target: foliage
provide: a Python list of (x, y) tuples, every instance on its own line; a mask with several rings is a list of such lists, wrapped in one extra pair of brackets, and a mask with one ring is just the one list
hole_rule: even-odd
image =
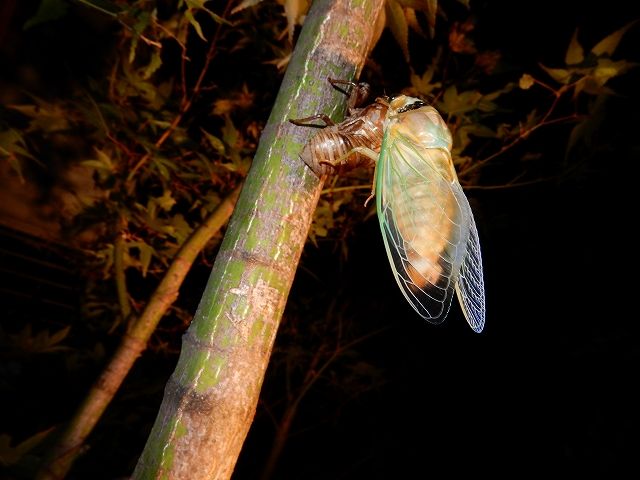
[[(32, 84), (32, 90), (22, 94), (18, 84), (9, 84), (12, 99), (3, 109), (0, 130), (0, 160), (7, 161), (23, 182), (35, 183), (43, 171), (57, 183), (68, 180), (70, 172), (79, 172), (83, 183), (70, 185), (69, 195), (58, 202), (72, 197), (74, 207), (61, 216), (66, 241), (83, 251), (89, 259), (82, 272), (86, 279), (81, 315), (96, 335), (109, 343), (111, 334), (121, 335), (133, 323), (179, 248), (193, 231), (244, 178), (269, 107), (255, 102), (253, 83), (270, 78), (271, 90), (261, 92), (273, 99), (278, 72), (268, 63), (239, 83), (240, 73), (222, 78), (214, 73), (217, 69), (234, 70), (237, 59), (288, 47), (271, 35), (282, 22), (266, 8), (236, 14), (233, 24), (227, 19), (229, 10), (214, 12), (204, 2), (187, 0), (171, 7), (164, 2), (83, 2), (79, 5), (61, 0), (46, 0), (24, 25), (25, 35), (37, 37), (73, 27), (86, 18), (101, 25), (102, 39), (112, 47), (94, 71), (87, 69), (49, 79), (63, 91), (57, 95), (49, 83)], [(1, 337), (9, 352), (27, 351), (31, 354), (72, 350), (66, 342), (78, 342), (83, 328), (69, 333), (69, 325), (51, 335), (44, 330), (32, 335), (31, 324)], [(178, 352), (179, 334), (191, 318), (195, 297), (187, 295), (182, 304), (177, 304), (149, 347), (163, 354)], [(202, 258), (205, 262), (217, 245), (215, 241)], [(70, 53), (56, 50), (61, 64)], [(35, 443), (20, 443), (18, 453)], [(256, 19), (261, 16), (269, 18), (265, 23)]]
[[(142, 277), (161, 275), (170, 259), (196, 226), (219, 202), (222, 195), (232, 189), (247, 171), (259, 130), (253, 98), (246, 84), (238, 88), (222, 85), (206, 75), (215, 56), (228, 54), (219, 52), (217, 44), (249, 27), (248, 19), (239, 20), (240, 28), (220, 30), (206, 55), (200, 42), (207, 13), (214, 24), (228, 26), (229, 22), (205, 7), (203, 2), (185, 1), (172, 9), (154, 2), (143, 2), (109, 4), (119, 28), (117, 49), (102, 67), (107, 75), (88, 78), (62, 98), (24, 97), (20, 103), (7, 105), (8, 129), (2, 132), (2, 154), (20, 175), (36, 161), (46, 168), (57, 161), (82, 168), (92, 179), (92, 185), (78, 196), (79, 207), (67, 220), (66, 234), (73, 242), (86, 249), (94, 259), (91, 268), (102, 281), (112, 278), (115, 255), (122, 255), (122, 267), (131, 276), (136, 272)], [(34, 29), (42, 22), (53, 20), (52, 9), (57, 12), (66, 1), (45, 1), (25, 26)], [(127, 320), (113, 316), (113, 311), (94, 302), (89, 315), (106, 315), (116, 323)], [(102, 13), (105, 4), (84, 2)], [(121, 250), (113, 248), (118, 237), (124, 240)], [(139, 298), (129, 299), (139, 308)]]

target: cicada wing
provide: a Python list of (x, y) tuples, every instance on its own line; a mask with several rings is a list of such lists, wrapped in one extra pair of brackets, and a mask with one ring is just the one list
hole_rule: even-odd
[(376, 193), (377, 209), (385, 246), (395, 278), (404, 296), (421, 316), (432, 323), (441, 323), (448, 313), (468, 241), (469, 232), (468, 217), (468, 204), (456, 179), (447, 178), (442, 172), (451, 171), (451, 156), (445, 148), (420, 148), (403, 136), (386, 131), (376, 171)]
[(456, 293), (466, 319), (473, 330), (479, 333), (483, 330), (485, 322), (485, 298), (482, 259), (478, 234), (474, 219), (469, 208), (469, 236), (467, 241), (466, 254), (462, 263), (456, 286)]

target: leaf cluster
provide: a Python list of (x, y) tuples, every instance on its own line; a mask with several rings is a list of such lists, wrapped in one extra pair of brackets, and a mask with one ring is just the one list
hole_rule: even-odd
[[(68, 242), (83, 249), (92, 257), (91, 278), (102, 281), (113, 279), (115, 265), (137, 279), (159, 276), (193, 230), (243, 178), (249, 167), (265, 115), (264, 106), (256, 104), (256, 91), (245, 82), (229, 85), (215, 71), (234, 68), (236, 59), (246, 53), (249, 44), (235, 44), (234, 39), (270, 35), (267, 45), (282, 45), (274, 36), (282, 20), (266, 12), (243, 12), (232, 21), (228, 11), (217, 11), (220, 7), (209, 7), (210, 2), (186, 0), (173, 5), (152, 1), (122, 2), (86, 1), (78, 5), (62, 0), (45, 0), (24, 26), (26, 35), (38, 35), (38, 28), (73, 28), (75, 19), (66, 16), (71, 8), (79, 15), (97, 14), (111, 22), (114, 47), (103, 65), (103, 77), (87, 76), (76, 83), (68, 95), (45, 98), (30, 92), (16, 95), (16, 101), (5, 106), (0, 132), (0, 159), (10, 165), (20, 182), (33, 182), (39, 171), (66, 178), (72, 174), (83, 179), (80, 186), (72, 182), (63, 198), (62, 232)], [(113, 319), (114, 308), (107, 308), (103, 290), (85, 311), (93, 316), (103, 314)], [(254, 24), (258, 15), (272, 17), (257, 33)], [(128, 291), (129, 300), (139, 311), (145, 301)], [(265, 63), (263, 77), (275, 81), (279, 75)], [(70, 197), (74, 208), (65, 207)]]

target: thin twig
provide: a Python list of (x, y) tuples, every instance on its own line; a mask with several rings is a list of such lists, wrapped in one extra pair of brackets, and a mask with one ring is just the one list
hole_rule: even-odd
[(547, 120), (556, 108), (561, 97), (569, 90), (576, 85), (577, 82), (565, 85), (556, 90), (542, 81), (535, 79), (533, 81), (542, 87), (552, 92), (555, 98), (540, 121), (536, 125), (520, 132), (518, 136), (508, 144), (502, 146), (498, 151), (483, 159), (475, 162), (465, 169), (458, 173), (461, 178), (476, 170), (522, 141), (535, 131), (541, 127), (576, 119), (579, 118), (577, 113), (551, 120)]
[(580, 117), (575, 112), (574, 114), (548, 121), (539, 123), (532, 127), (523, 131), (513, 140), (509, 143), (503, 146), (500, 150), (481, 160), (475, 162), (465, 169), (459, 172), (459, 176), (463, 177), (483, 166), (495, 158), (513, 147), (526, 138), (532, 133), (541, 127), (576, 119)]

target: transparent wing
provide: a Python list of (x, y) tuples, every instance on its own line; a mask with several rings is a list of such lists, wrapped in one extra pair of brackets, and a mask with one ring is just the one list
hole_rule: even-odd
[[(386, 249), (393, 272), (403, 294), (416, 311), (424, 318), (433, 323), (441, 323), (447, 315), (461, 270), (463, 270), (463, 284), (459, 286), (458, 293), (469, 322), (475, 330), (481, 324), (479, 310), (484, 307), (483, 285), (478, 238), (468, 202), (456, 178), (449, 178), (452, 171), (450, 152), (441, 148), (420, 148), (408, 139), (389, 130), (385, 134), (376, 173), (376, 196), (378, 215)], [(472, 252), (467, 261), (467, 251)]]
[(456, 287), (456, 293), (466, 319), (473, 330), (479, 333), (483, 330), (485, 322), (485, 298), (481, 252), (478, 235), (474, 219), (471, 213), (469, 217), (470, 223), (470, 229), (467, 243), (466, 254), (462, 263)]

